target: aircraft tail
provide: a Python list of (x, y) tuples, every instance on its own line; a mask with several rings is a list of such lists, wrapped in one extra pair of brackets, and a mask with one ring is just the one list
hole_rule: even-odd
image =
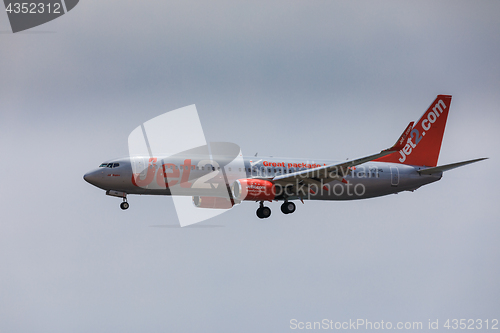
[(449, 95), (438, 95), (434, 101), (412, 129), (406, 143), (403, 148), (396, 152), (386, 156), (376, 159), (375, 161), (396, 163), (421, 166), (433, 167), (437, 166), (438, 159), (447, 119), (452, 97)]

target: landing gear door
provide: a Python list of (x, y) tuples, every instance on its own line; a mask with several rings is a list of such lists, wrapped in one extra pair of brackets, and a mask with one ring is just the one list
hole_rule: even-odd
[(395, 187), (398, 186), (399, 182), (399, 171), (397, 167), (390, 167), (391, 175), (391, 186)]

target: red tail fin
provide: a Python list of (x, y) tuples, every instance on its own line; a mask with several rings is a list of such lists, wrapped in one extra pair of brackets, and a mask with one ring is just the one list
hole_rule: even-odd
[(440, 150), (452, 97), (448, 95), (438, 95), (436, 99), (420, 119), (416, 123), (411, 132), (406, 144), (401, 150), (392, 154), (379, 158), (376, 161), (433, 167), (437, 165)]
[(396, 143), (390, 148), (385, 151), (397, 151), (403, 149), (407, 142), (407, 138), (408, 138), (413, 128), (414, 123), (413, 121), (409, 123), (409, 124)]

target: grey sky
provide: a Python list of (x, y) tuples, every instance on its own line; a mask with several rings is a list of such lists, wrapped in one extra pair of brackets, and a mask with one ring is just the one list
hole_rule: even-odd
[[(500, 266), (498, 191), (500, 176), (493, 170), (499, 156), (500, 94), (500, 1), (420, 1), (416, 3), (393, 1), (141, 1), (81, 1), (71, 12), (51, 22), (22, 33), (11, 34), (5, 11), (0, 13), (0, 131), (2, 162), (0, 253), (0, 332), (287, 332), (290, 319), (305, 321), (364, 319), (375, 321), (422, 321), (425, 328), (429, 319), (498, 319)], [(198, 228), (166, 228), (177, 223), (171, 198), (131, 196), (131, 208), (123, 213), (117, 200), (84, 182), (82, 175), (106, 159), (127, 155), (127, 135), (140, 124), (164, 112), (196, 103), (207, 140), (239, 143), (244, 154), (341, 159), (358, 157), (391, 146), (410, 120), (417, 120), (439, 93), (454, 95), (439, 164), (490, 156), (489, 160), (448, 172), (441, 181), (412, 192), (355, 202), (306, 202), (292, 215), (282, 215), (277, 203), (270, 204), (274, 214), (264, 222), (255, 217), (255, 203), (245, 203)]]

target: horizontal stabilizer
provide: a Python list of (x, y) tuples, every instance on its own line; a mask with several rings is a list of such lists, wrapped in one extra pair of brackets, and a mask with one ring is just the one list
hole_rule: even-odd
[(419, 170), (417, 171), (421, 174), (430, 175), (432, 174), (446, 171), (463, 166), (469, 164), (484, 160), (488, 158), (479, 158), (477, 159), (455, 163), (430, 168)]

